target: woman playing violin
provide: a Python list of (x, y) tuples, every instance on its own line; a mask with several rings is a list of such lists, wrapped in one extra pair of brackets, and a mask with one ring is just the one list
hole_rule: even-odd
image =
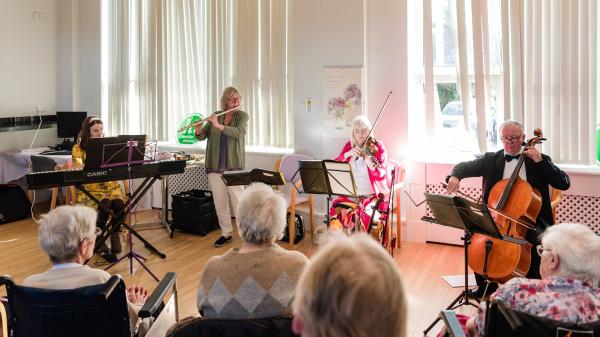
[[(218, 219), (222, 234), (214, 243), (214, 247), (220, 247), (232, 241), (232, 231), (231, 214), (228, 201), (231, 197), (234, 210), (237, 205), (242, 190), (242, 186), (226, 186), (221, 176), (224, 171), (243, 170), (245, 166), (245, 139), (249, 117), (247, 113), (235, 108), (240, 106), (241, 96), (238, 90), (233, 87), (226, 87), (223, 92), (220, 100), (221, 110), (206, 118), (204, 125), (195, 125), (195, 135), (198, 140), (207, 139), (206, 152), (206, 169), (215, 204)], [(216, 117), (220, 111), (231, 111)]]
[(386, 167), (387, 156), (385, 148), (381, 142), (374, 139), (373, 134), (369, 136), (372, 126), (369, 120), (364, 116), (358, 116), (353, 120), (350, 140), (346, 143), (341, 152), (334, 160), (350, 163), (359, 198), (358, 202), (348, 197), (342, 196), (334, 200), (330, 212), (330, 229), (345, 229), (349, 230), (354, 228), (358, 219), (362, 225), (366, 232), (371, 219), (372, 209), (381, 193), (386, 197), (389, 191)]

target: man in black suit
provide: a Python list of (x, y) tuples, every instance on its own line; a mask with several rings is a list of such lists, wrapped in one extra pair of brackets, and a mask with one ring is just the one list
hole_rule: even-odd
[[(461, 179), (469, 177), (483, 177), (482, 189), (483, 193), (483, 202), (487, 204), (490, 191), (498, 181), (509, 178), (515, 169), (521, 152), (526, 155), (524, 166), (520, 169), (519, 176), (539, 191), (542, 197), (542, 206), (536, 220), (536, 227), (537, 231), (529, 230), (526, 238), (533, 246), (531, 256), (531, 265), (527, 277), (540, 279), (539, 269), (540, 259), (536, 252), (535, 246), (539, 245), (538, 237), (546, 228), (554, 223), (551, 208), (549, 185), (556, 189), (565, 190), (570, 187), (570, 180), (567, 174), (554, 165), (548, 156), (540, 153), (535, 147), (527, 147), (521, 150), (525, 139), (522, 125), (515, 121), (506, 121), (500, 125), (500, 138), (503, 144), (503, 150), (485, 153), (482, 157), (474, 160), (457, 164), (447, 178), (447, 191), (452, 194), (459, 189)], [(482, 275), (475, 274), (479, 288), (475, 295), (484, 296), (484, 279)], [(498, 286), (494, 283), (487, 293), (491, 293)]]

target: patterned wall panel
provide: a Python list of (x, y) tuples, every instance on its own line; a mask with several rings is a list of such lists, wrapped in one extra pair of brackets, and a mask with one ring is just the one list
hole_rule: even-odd
[[(582, 196), (563, 194), (562, 198), (558, 206), (557, 213), (557, 222), (583, 223), (587, 225), (600, 236), (600, 198), (596, 197)], [(461, 187), (460, 191), (470, 196), (477, 200), (481, 195), (481, 188)], [(426, 189), (427, 193), (432, 193), (445, 194), (445, 188), (440, 184), (427, 184)], [(427, 216), (432, 216), (431, 210), (427, 206)]]
[(209, 190), (208, 178), (203, 164), (195, 164), (186, 166), (184, 173), (169, 176), (169, 194), (175, 194), (193, 189), (205, 190)]
[(575, 195), (563, 194), (562, 198), (558, 206), (557, 213), (557, 221), (561, 222), (580, 223), (589, 225), (599, 236), (600, 234), (600, 197), (579, 196)]

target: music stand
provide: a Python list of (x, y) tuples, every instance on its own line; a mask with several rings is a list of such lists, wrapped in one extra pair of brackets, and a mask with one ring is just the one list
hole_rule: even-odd
[(222, 178), (226, 186), (231, 186), (250, 185), (251, 183), (258, 182), (263, 183), (269, 185), (285, 185), (285, 180), (281, 172), (272, 171), (266, 170), (260, 168), (256, 168), (249, 171), (227, 171), (222, 174)]
[[(167, 256), (161, 252), (147, 241), (126, 222), (127, 217), (131, 224), (131, 212), (145, 193), (152, 185), (156, 178), (146, 177), (144, 181), (134, 193), (129, 192), (124, 207), (118, 214), (112, 211), (110, 207), (106, 207), (81, 184), (75, 186), (85, 194), (100, 207), (111, 215), (111, 220), (112, 226), (103, 232), (96, 241), (94, 252), (95, 254), (98, 249), (113, 233), (117, 233), (121, 226), (125, 227), (128, 231), (129, 252), (107, 266), (104, 270), (108, 270), (126, 258), (128, 258), (130, 263), (130, 273), (133, 273), (133, 258), (158, 282), (159, 280), (153, 272), (142, 262), (148, 259), (136, 253), (133, 249), (133, 235), (142, 241), (146, 247), (164, 259)], [(105, 168), (109, 169), (113, 167), (127, 166), (131, 178), (131, 165), (139, 164), (152, 161), (144, 157), (145, 139), (146, 135), (136, 135), (134, 136), (126, 136), (99, 138), (92, 138), (88, 144), (92, 144), (92, 152), (86, 151), (86, 169), (101, 168)], [(98, 153), (97, 148), (101, 146), (102, 151)], [(116, 161), (126, 159), (122, 162)]]
[[(427, 217), (423, 217), (422, 220), (438, 224), (463, 230), (465, 235), (460, 239), (463, 241), (464, 253), (464, 274), (465, 282), (464, 289), (448, 306), (445, 310), (453, 310), (463, 305), (478, 306), (470, 301), (470, 299), (480, 302), (472, 293), (468, 285), (468, 248), (473, 233), (480, 233), (501, 240), (506, 238), (501, 235), (486, 205), (473, 202), (458, 196), (450, 196), (446, 195), (425, 193), (426, 200), (435, 218)], [(435, 326), (440, 319), (439, 315), (424, 331), (424, 336)]]
[(152, 158), (145, 157), (146, 141), (146, 135), (122, 135), (115, 137), (89, 138), (88, 145), (86, 151), (86, 156), (85, 169), (107, 168), (139, 164), (151, 162)]
[[(296, 187), (299, 193), (323, 194), (327, 196), (327, 211), (329, 214), (329, 209), (332, 195), (338, 195), (359, 198), (357, 191), (350, 164), (345, 162), (340, 162), (332, 160), (299, 160), (299, 170), (293, 175), (292, 182), (296, 175), (300, 173), (303, 191), (301, 191)], [(328, 214), (327, 219), (327, 226), (329, 227), (330, 221)]]

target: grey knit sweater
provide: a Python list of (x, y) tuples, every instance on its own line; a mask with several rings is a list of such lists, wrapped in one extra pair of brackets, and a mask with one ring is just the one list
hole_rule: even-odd
[(222, 256), (215, 256), (208, 261), (202, 273), (198, 290), (197, 305), (199, 311), (205, 318), (236, 319), (247, 319), (268, 317), (291, 316), (291, 304), (295, 288), (303, 268), (308, 261), (307, 257), (299, 252), (286, 250), (274, 244), (268, 248), (255, 252), (241, 254), (237, 248), (232, 249)]

